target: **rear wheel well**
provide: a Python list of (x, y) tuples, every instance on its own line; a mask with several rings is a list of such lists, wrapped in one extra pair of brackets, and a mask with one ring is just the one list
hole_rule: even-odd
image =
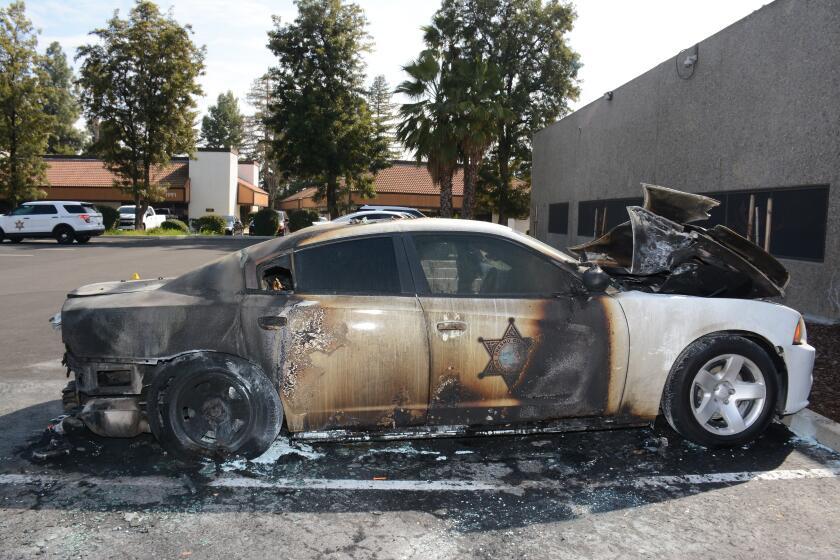
[(75, 234), (75, 230), (69, 225), (64, 223), (60, 223), (55, 226), (52, 230), (54, 234), (61, 230), (69, 230)]

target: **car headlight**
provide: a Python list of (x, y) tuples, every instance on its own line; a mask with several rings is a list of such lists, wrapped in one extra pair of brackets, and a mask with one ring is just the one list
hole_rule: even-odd
[(798, 345), (807, 344), (807, 338), (806, 327), (804, 317), (800, 316), (799, 320), (795, 329), (793, 337), (793, 344)]

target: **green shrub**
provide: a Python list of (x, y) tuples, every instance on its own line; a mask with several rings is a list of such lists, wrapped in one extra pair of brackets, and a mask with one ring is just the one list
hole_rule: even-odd
[(120, 216), (118, 210), (112, 207), (103, 205), (96, 208), (102, 215), (103, 224), (106, 230), (116, 229)]
[(176, 230), (180, 231), (184, 233), (188, 233), (189, 229), (186, 223), (174, 218), (170, 218), (164, 221), (160, 227), (163, 229), (172, 230)]
[(311, 226), (314, 222), (318, 220), (318, 213), (313, 210), (297, 210), (291, 212), (289, 215), (289, 228), (291, 232), (294, 232), (307, 227)]
[(254, 234), (261, 236), (275, 236), (279, 227), (279, 216), (275, 210), (268, 208), (263, 208), (254, 214)]
[(224, 235), (226, 226), (223, 217), (216, 215), (206, 215), (192, 221), (194, 229), (202, 233)]

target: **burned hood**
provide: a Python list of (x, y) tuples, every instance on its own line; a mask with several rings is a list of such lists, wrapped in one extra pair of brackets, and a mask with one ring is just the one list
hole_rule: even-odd
[(709, 212), (720, 203), (712, 198), (644, 183), (644, 205), (627, 207), (629, 220), (594, 240), (568, 249), (587, 263), (601, 266), (625, 288), (665, 293), (717, 297), (757, 298), (782, 296), (789, 281), (789, 274), (781, 263), (758, 245), (722, 225), (706, 228), (693, 223), (709, 219)]

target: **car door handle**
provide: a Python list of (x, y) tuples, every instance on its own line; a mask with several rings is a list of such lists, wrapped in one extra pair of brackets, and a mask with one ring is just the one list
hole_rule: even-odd
[(265, 330), (277, 330), (281, 328), (286, 326), (287, 322), (287, 318), (283, 316), (263, 316), (258, 319), (258, 323), (260, 327)]
[(443, 321), (437, 323), (436, 326), (438, 331), (465, 331), (467, 327), (467, 323), (462, 321)]

